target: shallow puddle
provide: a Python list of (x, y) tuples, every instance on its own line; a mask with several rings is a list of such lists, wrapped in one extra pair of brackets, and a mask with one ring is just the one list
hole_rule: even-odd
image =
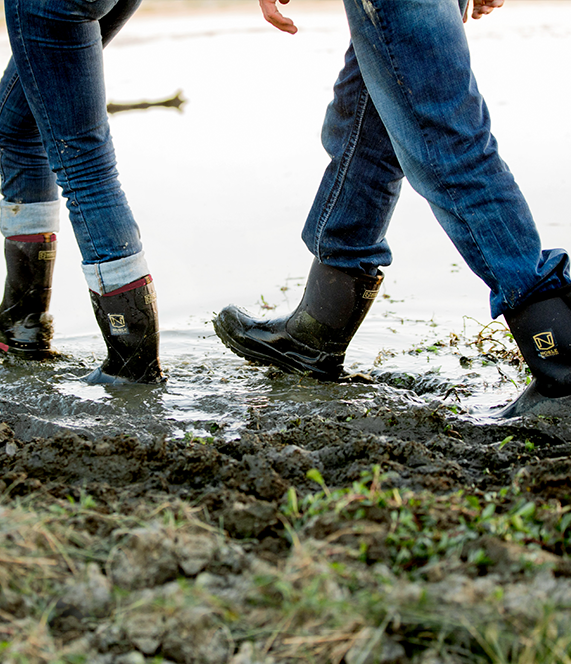
[[(352, 380), (339, 383), (321, 383), (307, 376), (286, 374), (276, 369), (247, 363), (224, 348), (205, 321), (199, 328), (163, 332), (161, 343), (163, 365), (169, 378), (165, 386), (90, 386), (80, 380), (101, 362), (104, 353), (98, 338), (58, 339), (59, 358), (40, 363), (30, 363), (7, 357), (0, 366), (3, 419), (10, 423), (20, 440), (53, 435), (66, 428), (92, 439), (122, 433), (137, 435), (143, 441), (151, 441), (156, 435), (177, 438), (209, 437), (215, 432), (227, 439), (236, 437), (255, 412), (279, 412), (283, 421), (295, 416), (300, 407), (310, 404), (318, 407), (330, 402), (361, 402), (392, 390), (397, 398), (402, 395), (416, 403), (439, 401), (451, 410), (481, 420), (494, 413), (492, 407), (503, 404), (515, 395), (525, 376), (519, 369), (476, 346), (455, 338), (451, 347), (449, 332), (440, 330), (440, 338), (429, 322), (411, 321), (408, 326), (420, 341), (404, 349), (393, 344), (391, 350), (367, 361), (367, 353), (362, 352), (362, 361), (348, 362), (348, 369), (356, 374)], [(368, 355), (376, 348), (371, 344)]]
[[(103, 360), (103, 344), (96, 327), (80, 268), (79, 254), (63, 209), (52, 304), (60, 359), (36, 365), (8, 359), (0, 364), (1, 412), (24, 441), (68, 428), (91, 437), (128, 431), (147, 441), (159, 433), (175, 438), (211, 435), (212, 431), (234, 438), (253, 412), (280, 411), (289, 417), (300, 405), (372, 399), (388, 387), (398, 395), (409, 389), (411, 399), (435, 400), (480, 422), (519, 393), (525, 376), (507, 362), (496, 362), (498, 346), (475, 346), (476, 335), (490, 323), (485, 286), (469, 271), (438, 226), (425, 202), (405, 185), (389, 234), (395, 260), (387, 270), (382, 294), (348, 350), (347, 369), (373, 376), (370, 382), (333, 385), (250, 365), (226, 350), (213, 334), (210, 319), (225, 305), (233, 301), (262, 316), (281, 315), (297, 305), (311, 258), (298, 236), (327, 160), (319, 141), (321, 123), (349, 38), (341, 3), (292, 2), (287, 9), (301, 27), (295, 38), (280, 34), (265, 24), (252, 3), (200, 3), (199, 11), (159, 11), (150, 2), (105, 51), (108, 99), (117, 103), (165, 98), (180, 90), (186, 102), (182, 110), (154, 108), (111, 116), (122, 182), (139, 223), (159, 298), (162, 361), (170, 379), (165, 387), (106, 387), (85, 385), (80, 379)], [(567, 215), (567, 188), (562, 174), (569, 173), (570, 137), (564, 104), (548, 103), (571, 40), (571, 3), (513, 3), (488, 18), (468, 25), (476, 74), (489, 104), (503, 152), (527, 194), (546, 245), (571, 245)], [(0, 35), (0, 55), (9, 58), (6, 34)], [(541, 132), (528, 132), (547, 113)]]

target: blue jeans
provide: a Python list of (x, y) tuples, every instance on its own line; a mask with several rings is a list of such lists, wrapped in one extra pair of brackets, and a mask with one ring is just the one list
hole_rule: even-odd
[(0, 230), (5, 237), (58, 231), (59, 221), (58, 185), (62, 189), (75, 235), (82, 255), (82, 266), (90, 289), (104, 295), (149, 273), (143, 253), (139, 230), (118, 179), (115, 156), (107, 115), (102, 53), (103, 46), (117, 33), (140, 4), (140, 0), (4, 0), (5, 14), (13, 54), (0, 83), (0, 172), (4, 199), (0, 203)]
[(490, 303), (493, 318), (523, 302), (530, 295), (569, 284), (569, 257), (563, 249), (543, 250), (531, 212), (508, 167), (499, 156), (497, 143), (490, 131), (490, 117), (471, 70), (469, 53), (462, 18), (465, 0), (381, 0), (344, 0), (352, 41), (323, 125), (323, 144), (331, 158), (303, 231), (303, 240), (318, 260), (334, 267), (370, 272), (379, 266), (390, 265), (392, 258), (385, 236), (398, 197), (403, 175), (428, 202), (439, 222), (469, 266), (491, 289)]

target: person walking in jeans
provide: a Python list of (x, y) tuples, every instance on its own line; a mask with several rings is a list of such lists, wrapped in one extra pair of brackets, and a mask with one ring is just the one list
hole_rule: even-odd
[[(489, 113), (472, 73), (463, 23), (467, 15), (467, 0), (344, 0), (352, 40), (323, 125), (322, 141), (330, 159), (301, 236), (314, 257), (302, 301), (293, 313), (281, 319), (257, 320), (232, 305), (223, 309), (213, 323), (222, 341), (240, 356), (292, 370), (311, 372), (315, 377), (333, 381), (342, 376), (346, 348), (373, 302), (383, 277), (379, 267), (391, 265), (392, 256), (385, 237), (404, 177), (428, 201), (436, 217), (471, 269), (489, 286), (492, 317), (504, 316), (535, 379), (521, 397), (504, 412), (507, 417), (551, 406), (560, 398), (571, 394), (571, 294), (568, 253), (561, 249), (543, 250), (531, 212), (507, 165), (501, 159), (490, 125)], [(276, 0), (259, 0), (266, 19), (279, 29), (295, 34), (296, 26), (277, 10)], [(475, 0), (472, 16), (477, 19), (503, 4), (504, 0)]]
[(4, 0), (5, 15), (12, 55), (0, 84), (0, 173), (1, 177), (0, 228), (4, 237), (7, 272), (4, 296), (0, 309), (0, 350), (34, 360), (51, 356), (52, 323), (48, 311), (59, 221), (58, 184), (62, 190), (82, 257), (82, 265), (96, 317), (109, 353), (103, 364), (85, 379), (92, 383), (160, 382), (164, 380), (158, 356), (159, 333), (155, 290), (144, 255), (139, 230), (118, 179), (114, 150), (107, 116), (103, 69), (102, 50), (135, 11), (142, 0)]

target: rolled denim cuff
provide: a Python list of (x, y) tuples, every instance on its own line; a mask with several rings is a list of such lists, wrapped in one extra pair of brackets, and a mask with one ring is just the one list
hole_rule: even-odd
[(59, 222), (60, 200), (53, 201), (21, 204), (0, 200), (0, 231), (5, 238), (15, 235), (30, 235), (42, 233), (55, 233), (59, 231)]
[(142, 252), (123, 258), (102, 263), (92, 264), (81, 264), (89, 289), (100, 295), (104, 295), (133, 282), (149, 274), (149, 269), (143, 252)]

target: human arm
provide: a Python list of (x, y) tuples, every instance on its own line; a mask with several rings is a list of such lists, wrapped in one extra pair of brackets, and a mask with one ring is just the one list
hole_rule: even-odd
[[(259, 0), (260, 6), (265, 19), (272, 25), (280, 30), (294, 35), (297, 31), (297, 28), (291, 19), (285, 17), (281, 14), (276, 5), (277, 0)], [(288, 4), (289, 0), (278, 0), (282, 4)]]
[[(483, 16), (489, 14), (496, 8), (502, 7), (504, 3), (504, 0), (473, 0), (473, 7), (471, 15), (473, 19), (479, 19)], [(468, 18), (469, 13), (467, 7), (464, 19), (465, 23)]]

